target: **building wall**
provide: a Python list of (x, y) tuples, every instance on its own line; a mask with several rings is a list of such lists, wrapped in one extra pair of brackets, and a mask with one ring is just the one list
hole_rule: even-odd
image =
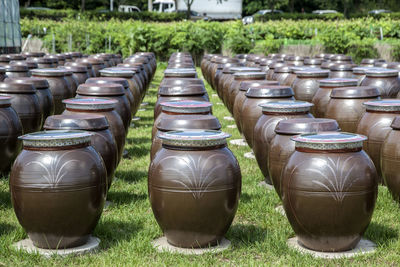
[(20, 23), (19, 4), (19, 0), (0, 0), (0, 53), (10, 53), (19, 51), (21, 47), (21, 38)]

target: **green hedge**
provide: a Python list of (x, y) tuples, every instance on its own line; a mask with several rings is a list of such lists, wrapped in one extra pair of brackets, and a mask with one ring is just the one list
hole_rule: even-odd
[(320, 15), (316, 14), (302, 13), (274, 13), (276, 14), (255, 15), (255, 20), (258, 21), (263, 22), (271, 20), (280, 20), (284, 19), (297, 20), (316, 20), (314, 19), (323, 20), (327, 20), (344, 19), (344, 15), (342, 13), (328, 14)]

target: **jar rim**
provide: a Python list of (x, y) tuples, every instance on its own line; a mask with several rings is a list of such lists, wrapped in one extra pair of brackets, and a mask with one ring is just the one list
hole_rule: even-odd
[(208, 147), (213, 146), (226, 145), (226, 139), (232, 136), (227, 133), (221, 131), (209, 130), (186, 130), (182, 131), (159, 132), (157, 136), (161, 139), (163, 144), (166, 145), (181, 147)]
[(48, 131), (43, 131), (31, 133), (24, 135), (18, 138), (23, 141), (23, 145), (29, 147), (45, 148), (46, 147), (62, 147), (78, 145), (83, 144), (90, 144), (92, 133), (84, 131), (76, 130), (52, 130)]
[(290, 138), (295, 142), (295, 148), (305, 148), (317, 150), (334, 150), (349, 149), (362, 148), (363, 144), (363, 141), (367, 140), (367, 137), (362, 135), (358, 134), (343, 132), (320, 132), (316, 133), (312, 133), (297, 135)]

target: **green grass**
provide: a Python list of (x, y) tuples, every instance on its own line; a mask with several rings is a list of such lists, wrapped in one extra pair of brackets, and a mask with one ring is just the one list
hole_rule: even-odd
[[(177, 265), (181, 266), (230, 265), (280, 265), (303, 266), (338, 265), (397, 265), (400, 261), (399, 223), (400, 211), (397, 203), (392, 200), (386, 188), (380, 186), (378, 200), (372, 222), (364, 236), (377, 243), (378, 247), (376, 254), (357, 257), (352, 259), (320, 260), (295, 252), (287, 247), (286, 240), (295, 235), (286, 219), (273, 209), (281, 203), (274, 191), (267, 191), (257, 185), (263, 179), (255, 160), (245, 159), (242, 154), (251, 150), (246, 147), (229, 146), (240, 162), (243, 179), (243, 187), (238, 212), (226, 237), (232, 241), (232, 248), (216, 255), (186, 256), (158, 252), (150, 246), (153, 239), (160, 237), (162, 233), (154, 218), (147, 195), (147, 173), (149, 162), (150, 139), (153, 120), (153, 108), (156, 101), (156, 91), (166, 64), (159, 64), (157, 73), (145, 101), (150, 103), (145, 110), (138, 113), (141, 119), (129, 134), (126, 147), (132, 158), (122, 160), (116, 173), (118, 179), (113, 183), (108, 199), (114, 203), (103, 214), (94, 234), (101, 239), (101, 250), (95, 255), (44, 258), (38, 255), (31, 255), (13, 250), (11, 244), (27, 237), (18, 222), (11, 205), (7, 179), (1, 179), (0, 187), (0, 266), (58, 266), (71, 265), (94, 266), (166, 266)], [(211, 101), (214, 103), (214, 114), (220, 119), (224, 131), (231, 133), (235, 139), (240, 137), (238, 130), (225, 127), (233, 123), (222, 118), (230, 115), (223, 105), (218, 105), (219, 100), (207, 84)]]

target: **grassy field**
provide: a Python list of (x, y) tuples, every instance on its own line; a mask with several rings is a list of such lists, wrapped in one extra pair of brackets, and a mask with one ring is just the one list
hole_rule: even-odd
[[(380, 186), (378, 199), (373, 219), (364, 237), (376, 242), (378, 248), (376, 253), (351, 259), (327, 260), (318, 260), (289, 249), (286, 243), (287, 239), (295, 235), (286, 219), (273, 209), (281, 203), (276, 193), (263, 188), (257, 185), (263, 179), (255, 160), (245, 159), (242, 154), (250, 151), (248, 147), (229, 146), (238, 159), (242, 170), (243, 184), (239, 208), (234, 221), (226, 237), (232, 241), (232, 248), (216, 255), (186, 256), (158, 252), (150, 246), (153, 239), (160, 237), (162, 233), (154, 218), (147, 195), (147, 172), (149, 164), (149, 152), (151, 143), (151, 129), (153, 122), (153, 108), (156, 101), (156, 91), (166, 64), (159, 64), (158, 70), (149, 92), (144, 101), (149, 103), (145, 110), (138, 113), (141, 119), (130, 132), (126, 146), (131, 158), (122, 160), (116, 173), (118, 179), (114, 182), (107, 198), (114, 203), (103, 214), (94, 234), (101, 239), (101, 249), (97, 254), (74, 257), (53, 257), (49, 259), (16, 251), (11, 248), (11, 244), (27, 237), (16, 218), (10, 200), (7, 178), (0, 179), (0, 266), (56, 266), (71, 265), (94, 266), (166, 266), (177, 265), (182, 266), (229, 265), (280, 265), (303, 266), (338, 265), (400, 265), (400, 244), (399, 240), (400, 228), (400, 210), (398, 204), (393, 201), (385, 188)], [(234, 122), (224, 120), (223, 116), (229, 116), (228, 112), (207, 84), (207, 90), (214, 105), (213, 112), (220, 119), (224, 131), (232, 134), (233, 138), (240, 138), (238, 130), (226, 127)]]

